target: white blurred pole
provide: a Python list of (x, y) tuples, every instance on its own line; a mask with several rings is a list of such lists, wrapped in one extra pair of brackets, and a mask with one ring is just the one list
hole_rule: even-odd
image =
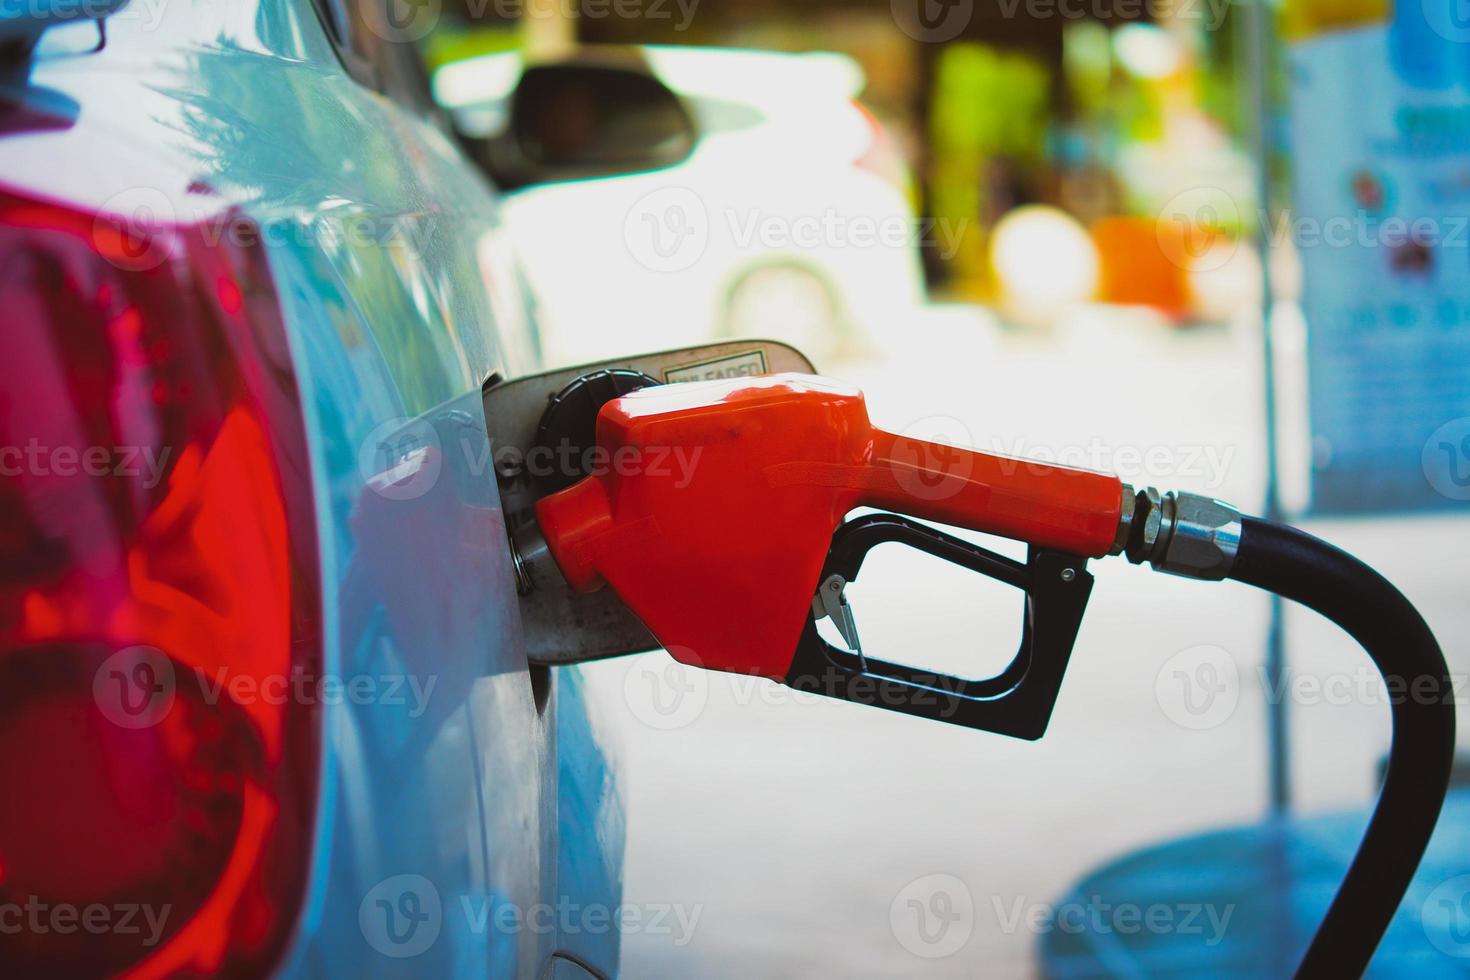
[[(1278, 448), (1278, 416), (1273, 318), (1273, 294), (1270, 209), (1273, 200), (1271, 172), (1273, 125), (1270, 70), (1275, 39), (1269, 0), (1244, 0), (1240, 3), (1245, 103), (1254, 160), (1257, 169), (1256, 194), (1258, 205), (1257, 247), (1262, 269), (1261, 309), (1266, 473), (1263, 517), (1277, 522), (1284, 517), (1280, 498)], [(1267, 702), (1269, 803), (1272, 814), (1281, 815), (1290, 807), (1290, 768), (1289, 721), (1286, 698), (1272, 694)], [(1265, 666), (1268, 692), (1281, 692), (1286, 660), (1283, 599), (1272, 593), (1270, 603)]]

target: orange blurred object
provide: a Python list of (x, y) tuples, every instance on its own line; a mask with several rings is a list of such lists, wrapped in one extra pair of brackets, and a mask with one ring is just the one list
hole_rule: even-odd
[(1168, 222), (1138, 217), (1113, 216), (1099, 219), (1089, 231), (1099, 256), (1098, 300), (1108, 303), (1150, 306), (1178, 319), (1187, 318), (1192, 304), (1188, 281), (1190, 257), (1200, 255), (1213, 241), (1213, 234), (1197, 229), (1188, 229)]

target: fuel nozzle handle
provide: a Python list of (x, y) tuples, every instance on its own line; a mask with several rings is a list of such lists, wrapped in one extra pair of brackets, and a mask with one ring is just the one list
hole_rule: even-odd
[(1135, 509), (1131, 491), (1115, 476), (931, 442), (872, 428), (872, 453), (867, 463), (868, 482), (858, 503), (1089, 557), (1100, 557), (1118, 551), (1117, 537), (1123, 511)]
[(861, 391), (824, 378), (787, 374), (760, 378), (648, 387), (605, 403), (597, 416), (596, 441), (611, 465), (537, 504), (538, 523), (550, 551), (572, 588), (586, 591), (609, 585), (675, 657), (701, 666), (780, 679), (786, 677), (835, 531), (849, 512), (864, 505), (1020, 540), (1035, 546), (1089, 558), (1117, 552), (1125, 501), (1123, 484), (1113, 476), (988, 454), (890, 433), (872, 426)]

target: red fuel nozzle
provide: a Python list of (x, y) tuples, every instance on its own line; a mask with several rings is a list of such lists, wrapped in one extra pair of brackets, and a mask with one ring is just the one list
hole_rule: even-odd
[(606, 403), (597, 418), (597, 441), (607, 460), (606, 470), (537, 503), (538, 522), (553, 556), (573, 588), (589, 592), (606, 582), (676, 659), (704, 667), (786, 680), (835, 532), (847, 513), (865, 505), (1006, 537), (1085, 558), (1103, 556), (1112, 550), (1123, 507), (1123, 484), (1112, 476), (966, 450), (888, 433), (871, 425), (861, 391), (823, 378), (788, 373), (762, 378), (648, 387)]

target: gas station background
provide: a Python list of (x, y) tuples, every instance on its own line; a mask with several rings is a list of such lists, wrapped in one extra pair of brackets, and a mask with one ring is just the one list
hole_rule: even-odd
[[(902, 153), (915, 212), (959, 231), (954, 249), (923, 249), (930, 313), (894, 348), (846, 353), (819, 368), (867, 388), (876, 418), (898, 429), (940, 419), (977, 447), (1117, 468), (1134, 483), (1163, 482), (1297, 519), (1381, 568), (1427, 614), (1455, 671), (1468, 671), (1470, 490), (1470, 39), (1446, 3), (1294, 2), (1272, 7), (1220, 1), (949, 3), (918, 19), (915, 4), (754, 0), (697, 7), (690, 19), (597, 17), (552, 0), (476, 18), (462, 15), (424, 41), (432, 65), (502, 49), (552, 55), (579, 43), (692, 45), (847, 53), (867, 75), (862, 97)], [(1286, 969), (1295, 935), (1315, 922), (1299, 895), (1337, 880), (1298, 879), (1282, 829), (1298, 819), (1328, 865), (1349, 854), (1375, 791), (1388, 730), (1385, 702), (1357, 681), (1360, 655), (1323, 623), (1240, 591), (1225, 602), (1180, 581), (1131, 592), (1128, 569), (1106, 568), (1049, 738), (1034, 746), (926, 728), (833, 705), (766, 699), (738, 680), (699, 674), (701, 711), (673, 732), (622, 718), (630, 765), (629, 897), (704, 902), (707, 925), (686, 949), (635, 935), (624, 946), (628, 976), (733, 976), (921, 972), (925, 975), (1084, 975), (1109, 954), (1060, 931), (1009, 930), (999, 909), (1056, 903), (1119, 883), (1147, 895), (1171, 874), (1268, 909), (1240, 919), (1224, 941)], [(1017, 611), (999, 594), (956, 607), (970, 582), (898, 560), (854, 598), (866, 640), (913, 651), (924, 665), (976, 671), (974, 648), (1009, 650)], [(1407, 905), (1415, 917), (1389, 935), (1386, 971), (1423, 969), (1425, 949), (1470, 956), (1431, 913), (1466, 867), (1464, 802), (1453, 804)], [(966, 886), (974, 935), (955, 954), (920, 963), (884, 917), (910, 886), (900, 870), (925, 863)], [(589, 682), (623, 705), (647, 668), (616, 661), (587, 667)], [(1178, 675), (1220, 685), (1203, 713), (1170, 685)], [(1169, 963), (1163, 941), (1148, 960), (1125, 943), (1121, 972)]]
[[(913, 196), (923, 216), (964, 225), (962, 244), (954, 256), (929, 247), (925, 259), (931, 282), (947, 295), (994, 301), (1006, 298), (1006, 282), (998, 281), (990, 249), (996, 225), (1010, 210), (1027, 205), (1055, 206), (1075, 219), (1097, 253), (1090, 269), (1072, 270), (1066, 298), (1149, 304), (1171, 317), (1219, 320), (1240, 305), (1236, 287), (1254, 285), (1248, 259), (1208, 282), (1190, 282), (1213, 263), (1185, 253), (1252, 233), (1252, 175), (1249, 157), (1239, 148), (1243, 133), (1233, 53), (1241, 42), (1239, 9), (1220, 0), (1086, 2), (1018, 0), (1012, 4), (956, 4), (946, 8), (955, 25), (898, 27), (889, 5), (843, 2), (790, 4), (751, 2), (697, 8), (686, 24), (679, 18), (567, 17), (571, 6), (555, 4), (498, 28), (485, 28), (483, 18), (460, 30), (440, 30), (429, 40), (431, 64), (516, 44), (547, 52), (572, 43), (725, 46), (789, 51), (830, 50), (853, 56), (867, 76), (862, 100), (882, 121), (910, 161)], [(1164, 232), (1181, 240), (1160, 242), (1154, 220), (1172, 197), (1205, 182), (1234, 205), (1191, 215), (1190, 225)]]

